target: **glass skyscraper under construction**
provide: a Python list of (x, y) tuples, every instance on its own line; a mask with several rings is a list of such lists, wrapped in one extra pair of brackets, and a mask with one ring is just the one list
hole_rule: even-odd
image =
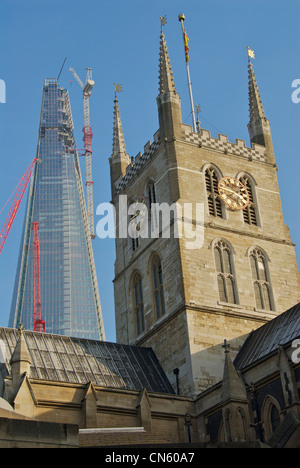
[(17, 329), (21, 322), (26, 329), (34, 329), (33, 312), (33, 285), (32, 222), (39, 222), (41, 309), (41, 315), (46, 324), (46, 332), (88, 339), (105, 339), (100, 300), (82, 181), (73, 129), (73, 124), (68, 92), (59, 85), (56, 79), (48, 79), (44, 82), (37, 154), (37, 161), (30, 185), (12, 302), (9, 326)]

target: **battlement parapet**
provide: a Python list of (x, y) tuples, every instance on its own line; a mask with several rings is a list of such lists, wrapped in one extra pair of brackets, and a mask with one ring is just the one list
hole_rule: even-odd
[(234, 143), (230, 142), (227, 135), (218, 134), (218, 138), (216, 139), (212, 137), (210, 131), (203, 129), (200, 130), (200, 133), (194, 133), (191, 126), (187, 125), (181, 125), (184, 133), (185, 141), (196, 145), (200, 147), (203, 147), (219, 151), (225, 154), (231, 154), (247, 158), (249, 160), (254, 160), (262, 162), (266, 162), (265, 151), (265, 147), (257, 144), (253, 144), (251, 148), (247, 147), (244, 140), (236, 139)]
[(127, 184), (140, 170), (144, 165), (152, 156), (160, 145), (159, 131), (154, 136), (154, 141), (152, 142), (149, 140), (144, 147), (144, 153), (139, 152), (135, 158), (131, 157), (132, 163), (127, 167), (125, 176), (116, 182), (116, 193), (119, 194), (121, 190), (123, 190)]
[[(254, 143), (251, 148), (247, 147), (244, 140), (235, 139), (235, 144), (229, 141), (228, 136), (219, 133), (217, 139), (213, 138), (209, 130), (201, 129), (199, 133), (194, 133), (191, 126), (183, 124), (182, 126), (184, 137), (184, 141), (201, 147), (218, 151), (227, 154), (231, 154), (251, 160), (255, 161), (266, 162), (265, 147)], [(158, 130), (153, 137), (154, 141), (151, 143), (150, 139), (144, 146), (144, 153), (139, 152), (136, 157), (131, 157), (132, 163), (127, 167), (125, 176), (117, 180), (116, 185), (116, 191), (118, 195), (126, 186), (129, 182), (141, 169), (157, 150), (161, 142), (159, 132)]]

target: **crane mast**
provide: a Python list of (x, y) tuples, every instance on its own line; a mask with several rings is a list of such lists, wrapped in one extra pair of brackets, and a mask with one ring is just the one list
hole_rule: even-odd
[(84, 134), (83, 139), (85, 151), (86, 167), (86, 180), (87, 202), (87, 209), (89, 224), (90, 233), (91, 239), (95, 239), (94, 220), (93, 195), (93, 188), (92, 165), (92, 139), (93, 137), (92, 128), (90, 124), (90, 114), (89, 101), (93, 87), (95, 83), (92, 79), (92, 72), (91, 68), (87, 68), (86, 80), (84, 85), (83, 83), (73, 68), (69, 68), (83, 91), (84, 122), (83, 133)]
[(33, 222), (31, 228), (33, 232), (33, 309), (34, 327), (34, 331), (42, 332), (42, 327), (45, 334), (45, 321), (42, 320), (41, 313), (41, 302), (40, 279), (40, 260), (39, 237), (39, 222)]
[(19, 184), (11, 207), (3, 227), (0, 236), (0, 254), (2, 251), (8, 236), (11, 228), (16, 216), (24, 195), (33, 171), (34, 166), (38, 159), (34, 159), (25, 173), (22, 178)]

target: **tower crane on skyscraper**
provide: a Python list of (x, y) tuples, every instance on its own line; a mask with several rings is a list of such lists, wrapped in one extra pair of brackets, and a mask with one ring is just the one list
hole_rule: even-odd
[(85, 150), (86, 168), (86, 176), (87, 198), (87, 208), (90, 232), (91, 239), (95, 239), (94, 226), (93, 198), (93, 191), (92, 168), (92, 149), (91, 151), (93, 133), (90, 124), (90, 118), (89, 99), (91, 95), (92, 90), (95, 83), (92, 79), (92, 69), (90, 68), (87, 69), (86, 79), (84, 85), (83, 83), (75, 71), (71, 66), (69, 70), (73, 73), (73, 74), (78, 83), (83, 91), (84, 117), (84, 125), (83, 130), (84, 136), (83, 138)]

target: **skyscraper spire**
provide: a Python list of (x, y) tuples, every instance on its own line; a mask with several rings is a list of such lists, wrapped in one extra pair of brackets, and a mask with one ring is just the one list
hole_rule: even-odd
[(33, 271), (33, 232), (31, 228), (33, 222), (39, 223), (41, 310), (47, 326), (47, 332), (91, 339), (105, 339), (98, 285), (90, 234), (82, 180), (75, 139), (73, 122), (68, 92), (59, 85), (56, 79), (46, 79), (44, 83), (37, 153), (38, 162), (31, 180), (12, 303), (9, 326), (15, 328), (22, 322), (26, 329), (34, 330)]
[(271, 134), (271, 130), (269, 121), (266, 117), (262, 103), (253, 67), (250, 58), (255, 58), (253, 51), (248, 46), (248, 65), (249, 87), (249, 110), (250, 120), (248, 126), (248, 128), (251, 144), (256, 143), (266, 147), (266, 151), (269, 162), (275, 163), (275, 159)]
[(114, 116), (113, 137), (113, 147), (112, 154), (110, 158), (111, 177), (112, 195), (114, 197), (114, 185), (117, 180), (122, 176), (126, 175), (126, 169), (130, 163), (130, 158), (126, 150), (125, 142), (121, 119), (118, 99), (116, 93), (122, 90), (121, 85), (115, 84)]

